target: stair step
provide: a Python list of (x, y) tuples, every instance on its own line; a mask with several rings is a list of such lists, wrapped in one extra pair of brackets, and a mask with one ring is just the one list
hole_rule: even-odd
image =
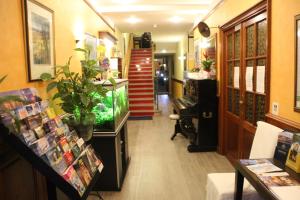
[(152, 76), (141, 76), (133, 75), (132, 77), (130, 74), (128, 78), (131, 79), (152, 79)]
[(148, 84), (150, 85), (131, 85), (130, 84), (129, 89), (137, 90), (135, 89), (148, 89), (146, 88), (153, 89), (153, 87), (154, 89), (153, 84)]
[(144, 117), (153, 116), (154, 115), (154, 111), (145, 111), (147, 112), (143, 111), (134, 111), (130, 113), (130, 116), (135, 117)]
[(129, 84), (132, 85), (139, 85), (147, 83), (151, 83), (154, 81), (152, 79), (144, 80), (137, 80), (131, 79), (130, 81), (129, 79)]
[(130, 105), (130, 106), (135, 107), (144, 107), (142, 106), (148, 107), (152, 107), (153, 109), (154, 104), (153, 103), (149, 103), (139, 104), (133, 103), (131, 104)]
[(139, 90), (140, 89), (136, 90), (130, 90), (129, 93), (132, 94), (141, 94), (154, 93), (154, 90), (152, 89), (145, 89)]
[(129, 87), (128, 91), (129, 89), (131, 92), (134, 91), (140, 91), (144, 90), (148, 92), (151, 92), (148, 90), (153, 90), (153, 87), (151, 87), (147, 85), (148, 86), (140, 87)]
[(151, 67), (152, 69), (152, 64), (141, 63), (137, 64), (133, 63), (130, 63), (130, 67), (136, 67), (136, 65), (140, 65), (140, 67)]
[(129, 95), (142, 95), (140, 96), (147, 95), (154, 95), (153, 90), (152, 92), (150, 91), (146, 91), (137, 93), (129, 91)]
[(136, 94), (138, 95), (133, 94), (129, 94), (128, 97), (131, 98), (141, 99), (148, 98), (154, 98), (154, 94), (153, 93), (151, 94)]
[(138, 102), (143, 101), (151, 101), (149, 100), (154, 101), (154, 98), (153, 97), (149, 98), (150, 97), (142, 99), (138, 98), (129, 98), (129, 101), (140, 101)]
[(131, 58), (150, 58), (151, 59), (152, 58), (152, 54), (147, 54), (137, 53), (139, 54), (135, 53), (132, 53), (131, 56)]
[(154, 107), (153, 105), (151, 106), (139, 106), (133, 107), (135, 106), (129, 106), (129, 110), (132, 112), (133, 111), (145, 111), (146, 110), (153, 111)]
[(154, 104), (154, 100), (153, 99), (151, 100), (146, 100), (142, 99), (144, 100), (131, 100), (129, 101), (129, 105), (139, 105), (142, 104), (140, 105), (149, 104)]
[(129, 76), (136, 75), (143, 75), (148, 74), (152, 75), (152, 71), (142, 71), (130, 72), (129, 70)]
[(141, 69), (140, 71), (136, 70), (131, 70), (130, 69), (129, 74), (134, 73), (148, 73), (152, 74), (152, 70), (143, 70)]
[(150, 113), (154, 112), (154, 109), (153, 108), (151, 109), (137, 110), (129, 111), (132, 113), (138, 113), (142, 114), (143, 113)]

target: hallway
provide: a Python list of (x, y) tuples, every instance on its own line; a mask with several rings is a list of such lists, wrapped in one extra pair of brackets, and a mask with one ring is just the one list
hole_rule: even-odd
[[(131, 159), (121, 192), (100, 192), (105, 200), (167, 200), (171, 199), (176, 200), (202, 200), (205, 196), (205, 191), (206, 177), (207, 173), (216, 172), (226, 172), (234, 170), (226, 158), (214, 152), (200, 153), (188, 153), (186, 148), (189, 141), (179, 134), (173, 141), (170, 140), (173, 130), (175, 122), (171, 122), (167, 116), (172, 112), (172, 107), (169, 99), (167, 95), (159, 95), (161, 114), (156, 114), (152, 120), (128, 121), (129, 139), (129, 148)], [(89, 198), (89, 200), (95, 200), (98, 198)]]

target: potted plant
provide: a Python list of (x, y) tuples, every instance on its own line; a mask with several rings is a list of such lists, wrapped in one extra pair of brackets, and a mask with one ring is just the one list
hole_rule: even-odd
[(202, 67), (204, 71), (209, 72), (211, 71), (211, 67), (213, 63), (213, 61), (212, 60), (208, 58), (208, 54), (207, 53), (203, 53), (203, 55), (205, 59), (205, 60), (202, 61), (201, 64), (202, 62)]
[[(95, 115), (92, 111), (94, 107), (101, 103), (101, 98), (98, 96), (105, 96), (108, 90), (101, 85), (95, 85), (93, 81), (100, 72), (97, 68), (97, 61), (90, 59), (90, 52), (88, 49), (76, 48), (75, 51), (84, 53), (84, 60), (81, 61), (82, 70), (82, 74), (75, 72), (70, 72), (71, 56), (65, 65), (61, 66), (56, 66), (56, 72), (55, 79), (51, 81), (51, 75), (46, 73), (41, 75), (41, 79), (45, 81), (50, 79), (50, 82), (47, 87), (47, 92), (48, 92), (56, 88), (54, 96), (53, 95), (52, 99), (60, 99), (61, 101), (60, 105), (63, 111), (64, 111), (68, 114), (66, 118), (64, 118), (65, 122), (72, 126), (85, 141), (91, 140), (93, 129), (93, 125), (95, 121)], [(108, 79), (114, 86), (115, 84), (114, 79)]]

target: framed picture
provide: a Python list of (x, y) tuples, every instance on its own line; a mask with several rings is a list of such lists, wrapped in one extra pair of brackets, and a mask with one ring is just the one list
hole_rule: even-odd
[(298, 16), (295, 16), (295, 104), (294, 102), (295, 108), (293, 109), (297, 112), (300, 112), (300, 15), (296, 15)]
[(50, 9), (43, 5), (33, 0), (24, 0), (24, 21), (26, 37), (26, 48), (28, 71), (28, 75), (29, 81), (36, 81), (41, 80), (39, 76), (43, 73), (48, 73), (54, 76), (55, 72), (55, 67), (54, 36), (54, 12)]
[(90, 59), (97, 60), (97, 38), (94, 36), (88, 33), (85, 33), (85, 43), (86, 49), (87, 47), (90, 51)]

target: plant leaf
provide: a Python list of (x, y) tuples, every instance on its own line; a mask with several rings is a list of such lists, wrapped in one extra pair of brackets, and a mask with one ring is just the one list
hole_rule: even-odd
[(78, 51), (80, 51), (85, 53), (89, 52), (85, 49), (81, 48), (76, 48), (73, 50)]
[(57, 87), (57, 83), (58, 82), (54, 81), (50, 83), (49, 83), (47, 87), (47, 92), (48, 92)]
[(49, 73), (42, 73), (40, 76), (40, 78), (44, 81), (48, 81), (52, 79), (52, 75)]

